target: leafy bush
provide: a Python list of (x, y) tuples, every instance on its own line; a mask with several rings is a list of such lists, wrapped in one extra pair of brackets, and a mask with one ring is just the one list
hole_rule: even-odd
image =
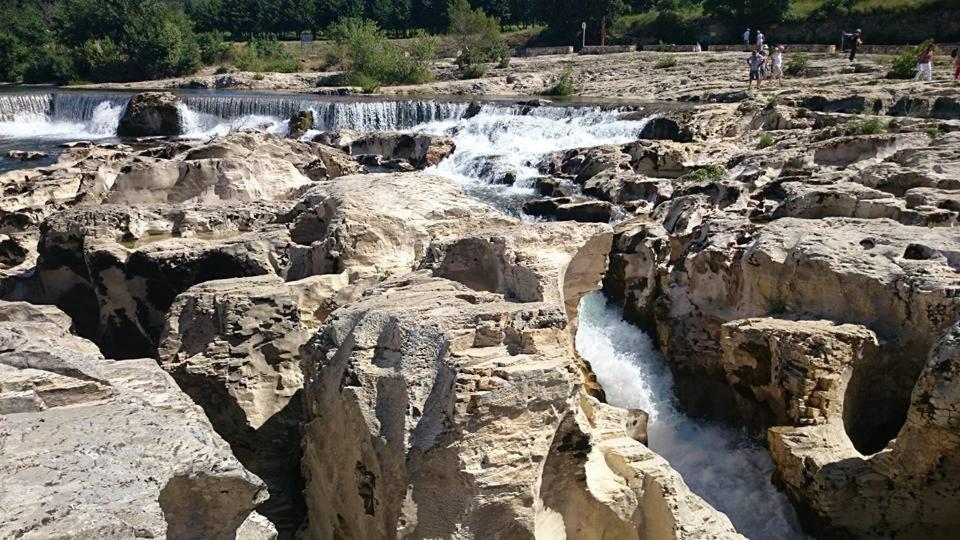
[(197, 42), (200, 49), (201, 60), (207, 65), (218, 64), (230, 61), (233, 57), (231, 44), (225, 41), (226, 33), (217, 31), (197, 33)]
[(419, 84), (433, 79), (433, 73), (431, 64), (436, 52), (436, 40), (430, 36), (420, 33), (410, 41), (406, 51), (389, 41), (381, 29), (371, 20), (353, 18), (345, 18), (331, 26), (327, 31), (336, 44), (330, 61), (345, 68), (345, 74), (325, 82), (372, 88), (380, 85)]
[(792, 56), (788, 61), (785, 70), (785, 74), (792, 76), (796, 76), (799, 75), (805, 71), (809, 64), (809, 56), (803, 53), (799, 53)]
[(722, 165), (716, 164), (708, 164), (706, 165), (697, 166), (682, 176), (679, 180), (694, 181), (705, 181), (723, 178), (726, 174), (726, 170)]
[(847, 135), (873, 135), (887, 132), (889, 129), (889, 123), (877, 117), (864, 121), (857, 119), (847, 124), (845, 131)]
[(673, 56), (663, 55), (657, 61), (654, 66), (655, 69), (662, 69), (675, 67), (678, 63), (677, 59)]
[(65, 47), (53, 44), (46, 44), (38, 49), (32, 60), (23, 73), (23, 81), (27, 83), (62, 82), (75, 82), (79, 79), (72, 52)]
[(467, 0), (454, 0), (449, 4), (448, 15), (450, 23), (449, 34), (460, 53), (457, 58), (458, 65), (462, 68), (474, 64), (500, 61), (507, 56), (507, 47), (500, 33), (500, 21), (494, 17), (487, 16), (482, 9), (471, 9), (470, 4)]
[(761, 136), (758, 142), (758, 148), (763, 149), (773, 145), (774, 141), (773, 137), (769, 133), (765, 133), (761, 135)]
[(468, 80), (481, 78), (487, 73), (487, 66), (484, 64), (472, 64), (464, 66), (461, 70), (461, 79)]
[(243, 71), (268, 72), (278, 72), (287, 73), (300, 71), (302, 67), (301, 62), (290, 54), (276, 39), (259, 35), (246, 44), (236, 56), (234, 64)]
[(913, 49), (905, 49), (892, 60), (891, 70), (887, 73), (887, 78), (894, 79), (909, 79), (914, 77), (920, 54), (930, 45), (935, 41), (931, 39), (922, 43)]
[(670, 52), (671, 48), (671, 45), (661, 40), (660, 40), (656, 48), (657, 53), (658, 52)]
[(555, 96), (570, 96), (576, 93), (578, 89), (575, 84), (574, 80), (572, 67), (567, 66), (561, 73), (557, 80), (545, 92), (546, 95)]

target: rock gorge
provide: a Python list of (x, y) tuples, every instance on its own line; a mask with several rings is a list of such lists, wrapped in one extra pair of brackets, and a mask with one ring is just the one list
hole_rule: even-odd
[[(747, 531), (656, 451), (655, 412), (617, 406), (577, 340), (583, 298), (602, 293), (655, 340), (683, 412), (694, 418), (747, 431), (772, 467), (771, 479), (793, 504), (804, 533), (819, 538), (950, 538), (960, 526), (960, 349), (959, 122), (918, 115), (872, 135), (857, 133), (854, 115), (747, 97), (739, 102), (634, 111), (590, 109), (586, 125), (623, 128), (597, 145), (571, 145), (567, 140), (521, 155), (513, 139), (575, 134), (577, 108), (492, 105), (471, 116), (458, 105), (379, 129), (310, 130), (300, 117), (279, 119), (297, 138), (248, 128), (200, 138), (140, 139), (70, 145), (49, 165), (1, 172), (0, 227), (0, 536), (31, 538), (472, 538), (667, 539), (801, 537), (800, 526), (775, 534)], [(132, 100), (124, 123), (167, 123), (175, 95)], [(482, 154), (472, 138), (483, 135), (503, 146)], [(772, 136), (773, 145), (757, 144), (761, 132)]]

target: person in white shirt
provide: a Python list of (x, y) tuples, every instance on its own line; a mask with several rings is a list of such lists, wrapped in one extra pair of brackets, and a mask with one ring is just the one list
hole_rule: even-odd
[(784, 50), (784, 46), (777, 46), (774, 51), (770, 56), (770, 78), (773, 79), (779, 80), (780, 86), (782, 86), (784, 77), (783, 70), (783, 58), (782, 54)]
[(762, 47), (764, 43), (765, 39), (765, 37), (763, 33), (758, 30), (757, 32), (756, 43), (757, 47)]
[(750, 42), (750, 35), (751, 31), (748, 27), (745, 32), (743, 34), (743, 41), (745, 46), (749, 46)]

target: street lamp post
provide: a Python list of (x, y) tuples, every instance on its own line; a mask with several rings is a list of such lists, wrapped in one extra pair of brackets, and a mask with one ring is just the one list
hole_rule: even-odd
[(581, 27), (582, 33), (581, 31), (582, 37), (582, 49), (585, 48), (586, 34), (586, 30), (587, 24), (586, 22), (582, 22)]

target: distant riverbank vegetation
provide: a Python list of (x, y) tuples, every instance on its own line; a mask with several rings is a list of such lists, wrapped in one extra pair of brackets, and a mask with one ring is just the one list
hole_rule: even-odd
[[(476, 77), (493, 65), (508, 66), (507, 46), (579, 44), (581, 23), (587, 23), (587, 43), (599, 43), (600, 28), (606, 24), (608, 43), (713, 42), (736, 40), (745, 27), (763, 28), (773, 42), (836, 41), (842, 30), (863, 26), (870, 42), (910, 41), (914, 25), (917, 32), (940, 32), (913, 42), (960, 33), (955, 22), (930, 26), (928, 15), (951, 9), (957, 15), (956, 0), (1, 0), (0, 9), (0, 77), (2, 81), (44, 82), (125, 81), (165, 78), (193, 74), (206, 65), (221, 71), (286, 72), (320, 68), (344, 71), (341, 77), (326, 82), (352, 82), (371, 89), (381, 84), (415, 84), (431, 79), (434, 55), (456, 56), (462, 78)], [(303, 33), (311, 33), (322, 45), (316, 62), (307, 64), (289, 44)], [(913, 18), (927, 23), (912, 25)]]

